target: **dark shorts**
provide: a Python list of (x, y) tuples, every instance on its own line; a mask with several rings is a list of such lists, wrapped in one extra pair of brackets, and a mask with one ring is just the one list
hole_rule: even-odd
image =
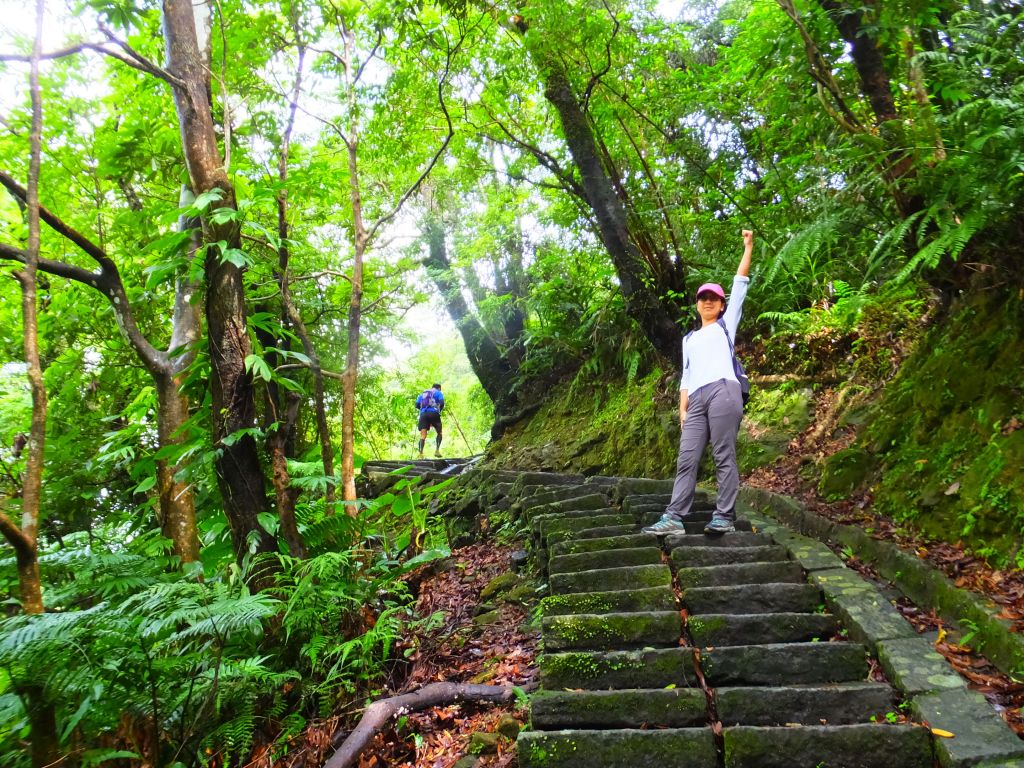
[(420, 415), (417, 428), (420, 430), (427, 430), (433, 427), (439, 435), (442, 434), (442, 426), (440, 413), (433, 411), (422, 411)]

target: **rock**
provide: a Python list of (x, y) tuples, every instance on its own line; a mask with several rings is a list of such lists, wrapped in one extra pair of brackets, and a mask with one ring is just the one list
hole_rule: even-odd
[(846, 498), (865, 481), (873, 469), (875, 460), (871, 453), (859, 448), (848, 448), (833, 455), (824, 462), (821, 479), (818, 486), (819, 493), (827, 499)]
[(469, 752), (476, 755), (485, 754), (491, 754), (497, 751), (497, 747), (501, 737), (499, 733), (475, 732), (471, 735), (468, 747)]
[(498, 610), (494, 610), (477, 616), (473, 619), (473, 624), (477, 626), (484, 626), (492, 624), (496, 622), (500, 619), (500, 613)]
[(511, 556), (511, 562), (512, 568), (516, 571), (522, 570), (528, 563), (530, 558), (529, 553), (523, 550), (518, 550), (520, 551), (513, 552)]
[(511, 740), (515, 740), (518, 736), (523, 726), (511, 715), (504, 715), (499, 720), (494, 730), (501, 735)]
[(481, 590), (480, 597), (481, 600), (487, 600), (494, 596), (507, 591), (518, 584), (521, 581), (519, 575), (511, 571), (501, 574), (493, 579)]
[(479, 762), (479, 759), (473, 755), (468, 755), (461, 758), (454, 764), (453, 768), (475, 768)]

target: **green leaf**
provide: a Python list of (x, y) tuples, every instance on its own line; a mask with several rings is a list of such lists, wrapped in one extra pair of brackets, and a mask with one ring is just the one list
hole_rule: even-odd
[(252, 372), (254, 376), (268, 382), (273, 378), (273, 372), (263, 357), (255, 354), (251, 354), (246, 356), (244, 363), (245, 371)]

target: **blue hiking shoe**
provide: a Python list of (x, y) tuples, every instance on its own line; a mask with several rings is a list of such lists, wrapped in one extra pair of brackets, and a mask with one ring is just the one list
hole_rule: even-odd
[(712, 519), (704, 528), (704, 534), (723, 534), (731, 532), (735, 532), (736, 529), (733, 521), (715, 514)]
[(685, 533), (685, 527), (683, 522), (666, 514), (661, 517), (658, 521), (648, 526), (641, 529), (643, 533), (648, 533), (658, 535), (665, 535), (675, 533)]

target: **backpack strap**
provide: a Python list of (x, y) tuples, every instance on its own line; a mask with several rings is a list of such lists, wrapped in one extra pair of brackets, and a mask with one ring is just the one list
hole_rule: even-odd
[(729, 335), (727, 327), (723, 319), (719, 317), (716, 322), (722, 329), (726, 336), (728, 344), (729, 344), (730, 352), (735, 357), (734, 345), (732, 339)]

